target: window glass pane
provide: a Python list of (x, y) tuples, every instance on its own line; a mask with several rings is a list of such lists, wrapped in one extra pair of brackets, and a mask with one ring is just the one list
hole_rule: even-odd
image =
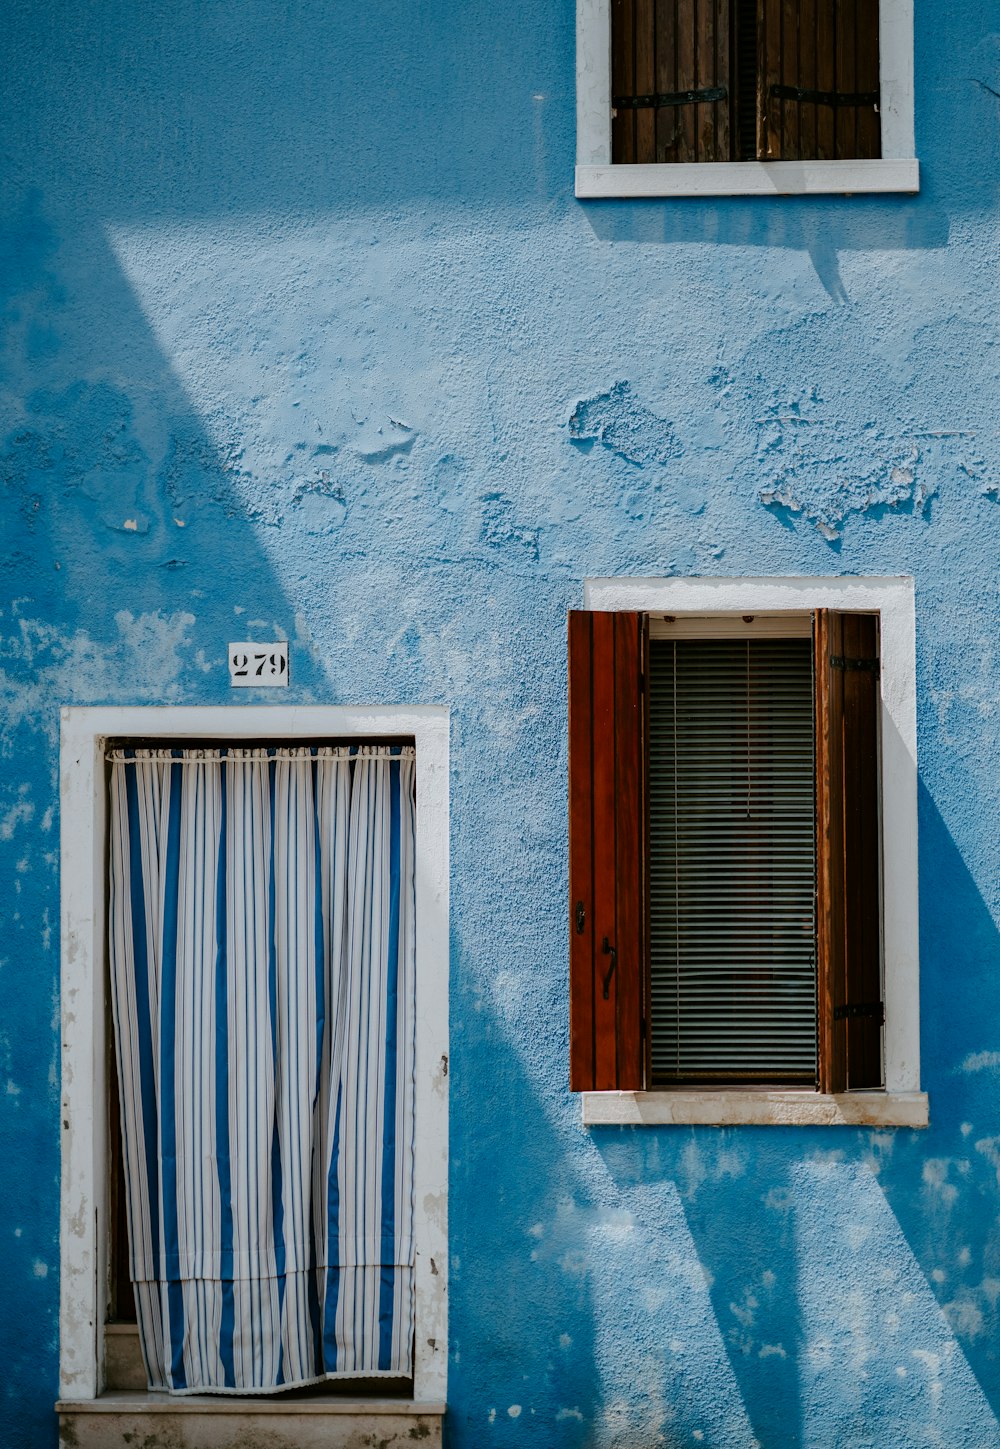
[(650, 646), (650, 864), (651, 1042), (653, 1081), (816, 1081), (815, 768), (811, 640), (805, 639), (653, 640)]

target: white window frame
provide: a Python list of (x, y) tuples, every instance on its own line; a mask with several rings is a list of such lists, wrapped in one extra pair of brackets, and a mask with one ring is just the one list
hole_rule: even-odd
[[(395, 708), (224, 706), (68, 708), (62, 710), (60, 764), (61, 834), (61, 1053), (60, 1401), (94, 1400), (103, 1392), (109, 1244), (107, 1111), (108, 1093), (105, 1027), (106, 897), (106, 742), (111, 737), (182, 743), (186, 740), (413, 738), (416, 758), (416, 957), (415, 1104), (417, 1139), (414, 1167), (415, 1310), (416, 1334), (412, 1400), (393, 1400), (401, 1408), (443, 1413), (447, 1386), (449, 939), (449, 711), (438, 707)], [(235, 1396), (226, 1402), (234, 1415), (251, 1411), (254, 1399)]]
[(653, 1125), (666, 1123), (893, 1126), (924, 1127), (929, 1119), (928, 1097), (920, 1088), (915, 613), (913, 577), (887, 578), (803, 577), (757, 578), (592, 579), (585, 583), (585, 608), (604, 611), (630, 610), (678, 616), (741, 616), (747, 614), (800, 614), (820, 609), (878, 613), (880, 620), (881, 672), (881, 810), (883, 867), (883, 962), (885, 1002), (885, 1089), (829, 1094), (799, 1089), (692, 1089), (582, 1093), (583, 1120), (588, 1125)]
[(705, 197), (734, 195), (763, 196), (889, 192), (916, 193), (919, 189), (919, 165), (914, 150), (913, 0), (879, 0), (881, 159), (817, 161), (677, 163), (669, 164), (612, 164), (611, 117), (611, 0), (577, 0), (577, 157), (574, 192), (578, 198)]

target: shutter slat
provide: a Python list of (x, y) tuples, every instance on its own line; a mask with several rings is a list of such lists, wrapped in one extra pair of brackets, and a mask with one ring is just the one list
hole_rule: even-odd
[(650, 646), (650, 916), (652, 1073), (659, 1082), (730, 1080), (816, 1081), (815, 763), (811, 641), (760, 638), (747, 640), (652, 640)]
[[(879, 21), (879, 6), (872, 0), (858, 0), (856, 12), (856, 86), (860, 93), (880, 93)], [(856, 155), (862, 158), (877, 158), (881, 156), (881, 110), (868, 105), (858, 106), (857, 116)]]
[[(656, 41), (654, 0), (634, 0), (635, 20), (635, 92), (637, 96), (646, 96), (656, 90), (655, 51)], [(656, 160), (656, 108), (641, 106), (634, 109), (636, 130), (635, 161), (650, 164)]]
[(645, 614), (587, 612), (569, 614), (570, 992), (571, 1088), (575, 1090), (639, 1090), (643, 1083), (641, 1023), (645, 953), (645, 858), (644, 827), (645, 769), (645, 723), (641, 678), (646, 622)]
[[(857, 0), (836, 0), (835, 30), (836, 38), (835, 67), (835, 90), (839, 93), (853, 93), (857, 91), (855, 45), (856, 34), (855, 13)], [(857, 157), (857, 108), (852, 106), (835, 108), (836, 155), (838, 159)]]
[[(612, 96), (635, 94), (634, 41), (634, 0), (612, 0)], [(637, 160), (635, 149), (635, 110), (612, 106), (612, 160), (617, 163), (632, 163)]]

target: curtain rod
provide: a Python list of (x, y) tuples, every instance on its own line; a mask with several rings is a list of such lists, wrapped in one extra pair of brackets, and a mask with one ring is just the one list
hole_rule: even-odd
[(375, 758), (415, 758), (415, 747), (411, 745), (386, 745), (276, 747), (262, 746), (222, 746), (211, 748), (164, 747), (160, 748), (137, 747), (133, 748), (115, 747), (105, 751), (105, 760), (123, 764), (162, 762), (184, 765), (214, 763), (230, 760), (239, 763), (266, 760), (358, 759)]

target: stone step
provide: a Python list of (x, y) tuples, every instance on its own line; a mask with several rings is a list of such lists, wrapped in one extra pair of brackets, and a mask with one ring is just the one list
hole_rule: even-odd
[(441, 1449), (444, 1405), (399, 1399), (349, 1398), (337, 1395), (290, 1399), (223, 1396), (178, 1396), (115, 1389), (92, 1400), (61, 1400), (57, 1404), (62, 1449), (136, 1449), (137, 1445), (154, 1444), (175, 1449), (245, 1449), (249, 1443), (262, 1449), (368, 1449), (375, 1443), (382, 1449)]

